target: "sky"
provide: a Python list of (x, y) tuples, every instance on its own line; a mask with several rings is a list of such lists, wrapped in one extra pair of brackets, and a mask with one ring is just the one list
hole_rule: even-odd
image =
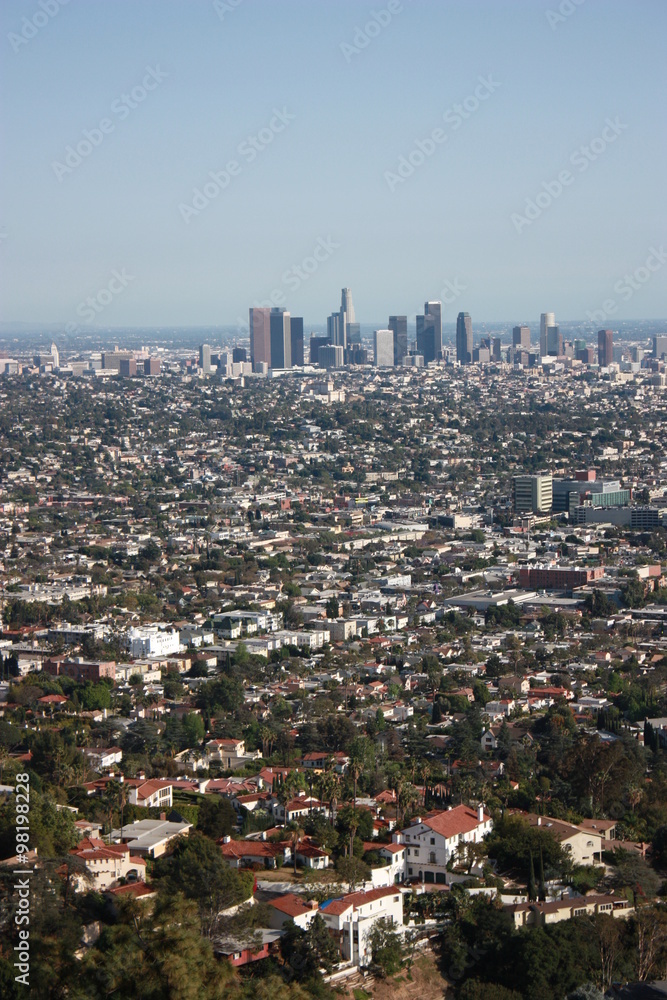
[(612, 327), (615, 320), (667, 317), (667, 229), (665, 212), (667, 3), (660, 0), (278, 0), (4, 0), (0, 8), (2, 163), (0, 167), (0, 316), (3, 321), (70, 327), (241, 325), (250, 305), (277, 304), (317, 325), (340, 304), (340, 288), (351, 287), (358, 320), (386, 325), (389, 314), (416, 314), (427, 300), (442, 299), (445, 323), (464, 310), (480, 322), (506, 319), (538, 325), (540, 312), (554, 311), (558, 320), (586, 319)]

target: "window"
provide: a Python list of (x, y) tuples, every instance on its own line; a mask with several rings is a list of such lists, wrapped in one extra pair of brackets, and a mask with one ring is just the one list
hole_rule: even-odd
[(430, 843), (431, 845), (435, 845), (435, 838), (431, 837), (433, 838), (430, 838)]
[(415, 857), (419, 857), (419, 849), (415, 849), (414, 853)]
[(573, 912), (574, 917), (579, 916), (586, 915), (587, 912), (585, 908), (580, 908), (582, 909), (575, 909)]

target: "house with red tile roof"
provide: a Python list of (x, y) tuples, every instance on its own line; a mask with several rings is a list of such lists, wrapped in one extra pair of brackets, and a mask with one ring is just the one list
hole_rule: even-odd
[(480, 803), (477, 810), (464, 805), (432, 813), (422, 819), (416, 819), (412, 826), (403, 830), (400, 834), (394, 834), (394, 838), (406, 846), (406, 878), (418, 878), (424, 882), (447, 884), (447, 864), (456, 854), (459, 846), (468, 842), (479, 843), (492, 829), (492, 819)]
[(131, 874), (137, 879), (144, 880), (146, 863), (144, 859), (131, 854), (128, 846), (124, 844), (108, 845), (103, 841), (93, 837), (83, 838), (69, 853), (83, 861), (90, 880), (90, 886), (86, 886), (81, 879), (78, 884), (79, 888), (92, 888), (97, 891), (108, 889), (121, 879)]
[(395, 886), (391, 886), (347, 894), (340, 898), (330, 900), (320, 905), (319, 912), (330, 932), (336, 941), (343, 959), (359, 966), (369, 965), (372, 957), (369, 937), (375, 922), (382, 918), (400, 927), (403, 923), (403, 895), (405, 891)]

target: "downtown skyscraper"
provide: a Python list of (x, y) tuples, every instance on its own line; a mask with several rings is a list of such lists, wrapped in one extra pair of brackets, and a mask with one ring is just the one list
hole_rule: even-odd
[(457, 361), (462, 365), (466, 365), (472, 363), (473, 357), (473, 338), (472, 323), (470, 315), (465, 312), (460, 312), (457, 317), (456, 338), (456, 355)]
[(427, 301), (424, 306), (424, 314), (416, 316), (417, 353), (423, 356), (425, 365), (440, 358), (442, 351), (442, 305), (440, 301)]
[(388, 328), (393, 332), (394, 366), (401, 365), (403, 359), (408, 353), (408, 340), (407, 315), (389, 316)]
[(598, 363), (600, 367), (607, 367), (613, 362), (613, 331), (609, 329), (598, 331)]

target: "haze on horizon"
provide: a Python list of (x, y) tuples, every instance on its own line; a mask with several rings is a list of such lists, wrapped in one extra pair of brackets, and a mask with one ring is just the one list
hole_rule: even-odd
[(441, 298), (446, 324), (464, 309), (478, 322), (506, 316), (535, 323), (546, 309), (563, 319), (606, 313), (601, 323), (665, 316), (667, 273), (663, 167), (666, 155), (664, 42), (667, 10), (661, 0), (522, 0), (331, 2), (248, 0), (113, 0), (6, 0), (1, 9), (4, 147), (0, 247), (4, 276), (0, 304), (4, 321), (108, 327), (233, 325), (246, 318), (249, 305), (273, 302), (317, 325), (339, 304), (341, 286), (350, 286), (359, 320), (420, 311), (425, 300)]

